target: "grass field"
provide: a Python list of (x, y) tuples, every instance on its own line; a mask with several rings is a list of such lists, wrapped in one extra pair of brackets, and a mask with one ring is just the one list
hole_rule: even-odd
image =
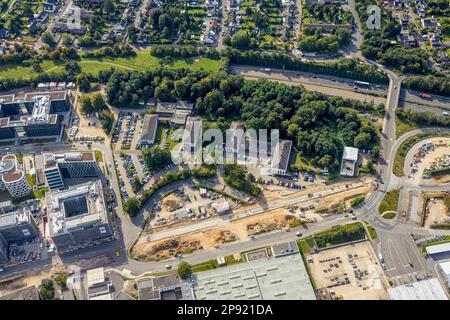
[(388, 211), (383, 214), (382, 215), (383, 218), (386, 219), (392, 219), (396, 217), (396, 212), (394, 211)]
[[(387, 211), (396, 211), (397, 209), (399, 197), (400, 190), (399, 189), (395, 189), (386, 193), (379, 207), (379, 213), (381, 214)], [(390, 219), (388, 217), (384, 217), (388, 219)]]
[(418, 129), (420, 127), (415, 124), (409, 122), (403, 121), (397, 118), (396, 119), (396, 137), (398, 138), (400, 137), (404, 134), (410, 131)]
[[(108, 70), (112, 68), (120, 70), (125, 70), (148, 71), (162, 66), (159, 59), (150, 55), (150, 50), (141, 50), (136, 52), (136, 56), (131, 57), (107, 58), (98, 58), (82, 57), (78, 62), (82, 71), (89, 74), (96, 75), (102, 70)], [(179, 69), (184, 68), (196, 71), (202, 69), (208, 72), (219, 71), (220, 60), (214, 60), (202, 57), (197, 59), (183, 59), (166, 66), (168, 69)], [(8, 78), (11, 79), (28, 79), (38, 74), (31, 67), (14, 64), (0, 65), (0, 79)], [(54, 73), (61, 72), (64, 68), (63, 63), (55, 63), (55, 61), (45, 60), (40, 64), (43, 72)]]

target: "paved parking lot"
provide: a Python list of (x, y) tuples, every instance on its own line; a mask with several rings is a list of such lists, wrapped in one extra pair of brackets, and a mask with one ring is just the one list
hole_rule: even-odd
[(431, 271), (430, 267), (419, 251), (410, 234), (397, 232), (390, 232), (379, 230), (379, 238), (382, 239), (377, 248), (377, 252), (381, 253), (385, 264), (385, 272), (388, 277), (394, 280), (411, 276), (412, 277), (420, 277), (430, 272)]
[(307, 262), (310, 266), (312, 275), (318, 288), (328, 290), (333, 298), (340, 298), (348, 300), (355, 299), (372, 299), (379, 300), (388, 298), (386, 284), (383, 278), (383, 273), (376, 256), (371, 247), (368, 241), (359, 243), (326, 250), (307, 256)]

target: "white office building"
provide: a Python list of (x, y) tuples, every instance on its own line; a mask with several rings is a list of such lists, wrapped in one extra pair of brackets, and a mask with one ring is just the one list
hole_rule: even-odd
[(26, 179), (24, 172), (18, 168), (18, 163), (15, 155), (9, 154), (4, 156), (0, 162), (0, 190), (7, 190), (13, 198), (20, 198), (30, 194), (31, 188)]
[(358, 155), (359, 151), (358, 148), (350, 147), (345, 146), (344, 149), (342, 159), (340, 174), (344, 176), (354, 177), (356, 169), (358, 161)]

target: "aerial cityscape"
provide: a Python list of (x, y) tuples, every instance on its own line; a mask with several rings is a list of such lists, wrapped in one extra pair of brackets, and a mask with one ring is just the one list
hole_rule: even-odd
[[(259, 301), (292, 300), (450, 300), (450, 8), (446, 0), (0, 0), (0, 300), (177, 300), (185, 306), (178, 314), (208, 315), (218, 310), (187, 308), (197, 300)], [(270, 305), (261, 305), (250, 313), (271, 313)], [(236, 312), (230, 304), (229, 314)]]

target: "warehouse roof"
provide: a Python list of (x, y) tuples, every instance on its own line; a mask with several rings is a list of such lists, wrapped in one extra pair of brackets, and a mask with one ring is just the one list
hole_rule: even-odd
[(219, 299), (234, 300), (238, 299), (253, 300), (287, 299), (298, 300), (315, 300), (315, 295), (307, 272), (301, 257), (298, 253), (293, 255), (276, 258), (272, 258), (262, 259), (245, 263), (240, 263), (225, 267), (195, 274), (193, 283), (196, 299), (201, 300), (215, 300)]
[(444, 253), (450, 251), (450, 242), (446, 243), (444, 243), (435, 245), (427, 246), (426, 249), (427, 253), (431, 255), (433, 254), (437, 254)]
[(398, 287), (388, 289), (389, 294), (392, 300), (448, 300), (443, 288), (442, 287), (437, 278), (432, 278), (432, 279), (420, 281), (410, 284), (403, 285)]

